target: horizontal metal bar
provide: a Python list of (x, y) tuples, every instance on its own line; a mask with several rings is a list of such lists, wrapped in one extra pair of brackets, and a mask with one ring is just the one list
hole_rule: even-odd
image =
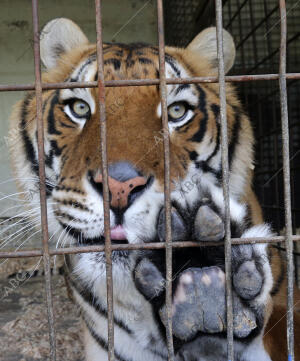
[[(122, 80), (111, 80), (104, 83), (105, 87), (114, 87), (159, 85), (159, 79), (124, 79)], [(65, 89), (82, 88), (97, 88), (98, 82), (94, 81), (92, 82), (74, 82), (52, 83), (42, 83), (43, 90)], [(261, 74), (257, 75), (241, 75), (225, 76), (225, 82), (243, 82), (252, 81), (275, 80), (279, 80), (279, 74)], [(166, 84), (182, 84), (205, 83), (218, 83), (218, 77), (192, 77), (190, 78), (186, 78), (166, 79)], [(30, 83), (26, 84), (0, 84), (0, 92), (5, 91), (26, 91), (35, 89), (35, 85)], [(300, 73), (286, 73), (286, 79), (300, 79)]]
[[(71, 247), (49, 250), (50, 256), (70, 254), (104, 252), (106, 247), (103, 244), (98, 246)], [(118, 250), (127, 251), (134, 250), (157, 249), (162, 249), (166, 247), (166, 242), (157, 242), (153, 243), (124, 244), (111, 244), (111, 250), (115, 251)], [(258, 237), (246, 238), (232, 238), (231, 240), (233, 245), (266, 243), (270, 244), (284, 242), (286, 237), (282, 236), (276, 236), (271, 238)], [(42, 250), (25, 250), (23, 251), (4, 251), (0, 252), (0, 258), (10, 258), (33, 257), (39, 257), (43, 255)], [(170, 247), (174, 248), (203, 247), (223, 246), (225, 242), (216, 242), (184, 241), (179, 242), (172, 242)], [(295, 242), (300, 241), (300, 235), (293, 235), (291, 239)]]

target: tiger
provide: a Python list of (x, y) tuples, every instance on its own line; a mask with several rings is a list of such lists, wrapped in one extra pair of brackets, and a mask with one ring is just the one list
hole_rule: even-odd
[[(111, 244), (133, 244), (165, 241), (164, 174), (163, 139), (168, 135), (170, 141), (171, 219), (172, 241), (199, 241), (199, 248), (173, 249), (172, 307), (171, 314), (176, 360), (227, 360), (227, 331), (224, 247), (220, 244), (200, 247), (201, 243), (223, 241), (225, 233), (225, 213), (222, 186), (220, 102), (218, 83), (167, 84), (168, 134), (162, 131), (162, 115), (159, 85), (110, 87), (105, 88), (110, 226)], [(104, 244), (103, 182), (101, 164), (98, 95), (98, 88), (73, 88), (69, 89), (43, 90), (42, 96), (48, 224), (51, 241), (58, 247), (67, 245), (80, 246)], [(156, 361), (167, 360), (165, 285), (164, 251), (114, 250), (112, 256), (114, 343), (115, 359), (119, 361)], [(286, 358), (286, 341), (276, 326), (286, 311), (278, 300), (283, 288), (284, 263), (274, 249), (264, 244), (232, 245), (232, 273), (234, 356), (239, 361), (278, 361)], [(261, 208), (252, 189), (254, 161), (254, 134), (250, 121), (239, 100), (234, 85), (226, 83), (226, 107), (228, 140), (230, 227), (232, 237), (273, 237), (272, 229), (264, 222)], [(106, 360), (108, 356), (106, 268), (104, 252), (71, 254), (65, 257), (66, 279), (72, 299), (80, 310), (83, 326), (83, 340), (86, 361)], [(41, 59), (45, 67), (42, 77), (43, 83), (98, 81), (96, 45), (90, 43), (83, 31), (71, 20), (58, 17), (45, 25), (40, 36)], [(19, 133), (18, 141), (10, 144), (11, 160), (17, 186), (23, 194), (39, 187), (39, 169), (37, 135), (36, 96), (34, 91), (30, 91), (14, 106), (9, 127)], [(103, 43), (104, 81), (130, 79), (159, 79), (159, 51), (157, 46), (141, 43), (126, 44)], [(186, 48), (165, 47), (166, 79), (173, 79), (218, 75), (218, 62), (215, 27), (210, 27), (200, 32)], [(224, 65), (226, 73), (233, 67), (236, 52), (232, 36), (223, 29)], [(33, 192), (28, 207), (34, 207), (39, 201), (38, 192)], [(299, 317), (295, 312), (295, 339), (299, 338)], [(295, 342), (299, 360), (299, 342)]]

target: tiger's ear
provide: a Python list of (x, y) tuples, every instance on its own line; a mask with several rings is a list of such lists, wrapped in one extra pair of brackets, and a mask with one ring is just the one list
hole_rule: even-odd
[(80, 28), (72, 21), (68, 19), (64, 18), (57, 18), (47, 23), (44, 27), (41, 33), (40, 38), (40, 48), (41, 58), (46, 68), (50, 69), (56, 66), (57, 62), (61, 55), (69, 51), (78, 46), (88, 44), (88, 40)]
[[(188, 46), (187, 49), (197, 54), (202, 57), (206, 58), (212, 66), (215, 74), (219, 73), (218, 72), (218, 67), (217, 46), (216, 27), (209, 27), (198, 34), (192, 41)], [(235, 46), (232, 36), (225, 30), (223, 28), (223, 44), (224, 58), (224, 62), (225, 74), (230, 70), (234, 63), (236, 53)]]

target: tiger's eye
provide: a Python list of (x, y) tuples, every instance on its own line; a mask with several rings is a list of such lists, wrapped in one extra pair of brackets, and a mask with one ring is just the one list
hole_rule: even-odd
[(75, 114), (75, 115), (79, 117), (83, 117), (88, 116), (90, 112), (90, 108), (88, 104), (85, 102), (81, 100), (76, 100), (72, 105), (72, 110)]
[(180, 102), (172, 104), (168, 108), (168, 113), (171, 118), (175, 120), (181, 119), (186, 113), (187, 109), (185, 103)]

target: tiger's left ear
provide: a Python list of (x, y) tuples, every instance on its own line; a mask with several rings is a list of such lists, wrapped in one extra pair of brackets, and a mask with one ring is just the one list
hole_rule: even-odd
[(54, 68), (57, 64), (59, 58), (64, 54), (79, 46), (87, 45), (89, 43), (87, 38), (80, 28), (72, 21), (68, 19), (64, 18), (58, 18), (52, 20), (45, 25), (41, 32), (40, 39), (40, 49), (41, 57), (42, 61), (48, 70), (49, 69)]
[[(187, 49), (197, 54), (202, 58), (206, 58), (213, 68), (213, 71), (216, 75), (218, 72), (218, 67), (217, 46), (216, 27), (211, 27), (204, 30), (197, 35), (188, 46)], [(234, 63), (236, 53), (235, 46), (232, 36), (225, 30), (223, 28), (223, 44), (224, 58), (224, 62), (225, 74), (230, 70)]]

